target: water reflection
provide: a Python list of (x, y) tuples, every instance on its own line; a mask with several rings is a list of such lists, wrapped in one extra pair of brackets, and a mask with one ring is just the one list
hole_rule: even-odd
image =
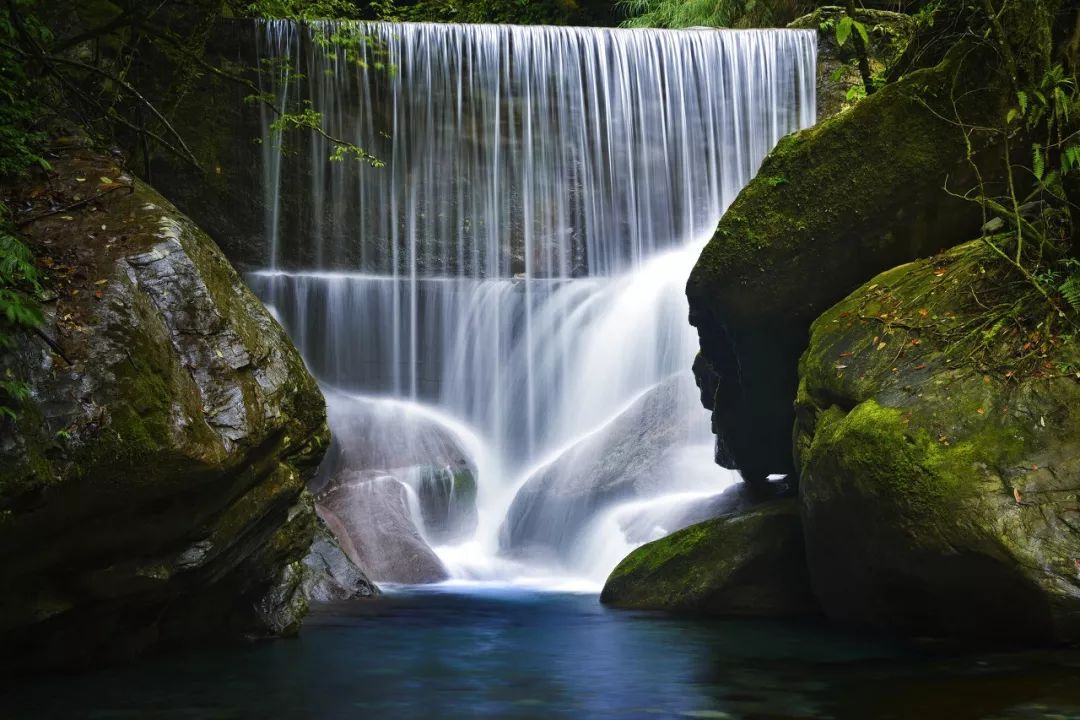
[(317, 608), (299, 641), (275, 642), (153, 660), (94, 674), (38, 680), (10, 692), (0, 708), (0, 716), (18, 718), (321, 718), (650, 718), (663, 717), (771, 719), (796, 718), (959, 720), (982, 718), (1080, 718), (1080, 654), (1067, 652), (987, 656), (947, 657), (891, 642), (845, 634), (818, 626), (775, 622), (713, 621), (606, 610), (590, 595), (541, 593), (525, 588), (474, 587), (393, 592), (376, 602)]

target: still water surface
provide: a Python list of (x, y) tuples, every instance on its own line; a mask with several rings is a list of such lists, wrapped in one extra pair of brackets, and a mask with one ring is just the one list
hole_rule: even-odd
[(360, 718), (743, 718), (748, 720), (794, 718), (960, 720), (980, 718), (1080, 718), (1080, 652), (952, 656), (804, 624), (704, 620), (606, 610), (593, 594), (540, 592), (527, 588), (458, 586), (391, 592), (377, 601), (316, 608), (299, 639), (159, 658), (109, 670), (25, 683), (0, 703), (0, 716), (14, 718), (220, 720), (267, 718), (328, 720)]

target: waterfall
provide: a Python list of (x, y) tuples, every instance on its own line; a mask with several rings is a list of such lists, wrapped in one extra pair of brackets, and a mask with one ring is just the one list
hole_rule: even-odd
[[(373, 23), (356, 25), (269, 22), (258, 26), (263, 92), (286, 104), (305, 103), (321, 113), (327, 134), (355, 143), (386, 164), (375, 168), (350, 158), (329, 160), (334, 148), (322, 134), (278, 137), (264, 112), (263, 167), (268, 257), (248, 281), (290, 332), (313, 372), (331, 393), (331, 421), (339, 448), (361, 441), (368, 454), (341, 450), (354, 464), (386, 454), (372, 447), (374, 435), (344, 409), (362, 401), (367, 425), (402, 426), (398, 434), (422, 446), (425, 431), (458, 438), (461, 462), (406, 453), (410, 467), (430, 465), (472, 475), (479, 520), (454, 547), (435, 547), (450, 576), (529, 573), (542, 566), (602, 578), (622, 551), (649, 538), (637, 508), (654, 512), (656, 533), (674, 530), (685, 513), (655, 511), (668, 498), (678, 506), (719, 493), (735, 476), (712, 465), (708, 414), (701, 409), (689, 370), (696, 347), (682, 290), (690, 268), (721, 215), (780, 137), (815, 121), (816, 38), (811, 30), (680, 31)], [(414, 407), (421, 420), (400, 424), (401, 403)]]

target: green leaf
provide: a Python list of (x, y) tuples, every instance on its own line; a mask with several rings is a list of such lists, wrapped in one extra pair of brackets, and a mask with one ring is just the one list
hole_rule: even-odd
[(868, 47), (870, 43), (869, 35), (865, 26), (863, 23), (857, 21), (853, 21), (853, 26), (860, 36), (863, 42), (864, 47)]
[(852, 18), (848, 17), (843, 17), (836, 26), (836, 40), (839, 46), (843, 47), (850, 36), (854, 22)]
[(1042, 145), (1037, 143), (1033, 145), (1033, 172), (1036, 178), (1041, 181), (1045, 173), (1045, 162), (1043, 154)]
[(1018, 91), (1017, 96), (1019, 104), (1021, 114), (1025, 114), (1025, 116), (1027, 112), (1028, 102), (1027, 94), (1023, 91)]

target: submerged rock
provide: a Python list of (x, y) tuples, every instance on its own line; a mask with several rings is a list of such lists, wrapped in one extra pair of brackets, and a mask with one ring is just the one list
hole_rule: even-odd
[[(972, 319), (985, 319), (985, 303), (1019, 303), (1018, 283), (982, 243), (970, 243), (931, 260), (908, 264), (879, 275), (815, 321), (809, 347), (803, 357), (797, 406), (796, 447), (802, 470), (801, 499), (810, 573), (824, 610), (833, 619), (922, 635), (959, 636), (973, 642), (1031, 644), (1080, 639), (1080, 385), (1068, 368), (1080, 367), (1080, 345), (1073, 337), (1044, 335), (1045, 310), (1036, 313), (1030, 334), (1012, 335), (1021, 315), (983, 338), (996, 360), (963, 340)], [(1023, 342), (1045, 343), (1034, 365), (1021, 361)], [(983, 370), (982, 365), (1011, 367), (1010, 371)]]
[(671, 476), (677, 452), (686, 444), (688, 429), (674, 419), (688, 417), (684, 411), (687, 403), (696, 402), (696, 394), (688, 376), (679, 375), (664, 381), (645, 393), (615, 419), (566, 451), (527, 480), (515, 497), (500, 532), (500, 544), (503, 551), (516, 555), (552, 555), (561, 559), (570, 554), (585, 527), (600, 512), (620, 502), (678, 490), (681, 478)]
[(789, 616), (813, 614), (817, 612), (806, 568), (798, 504), (794, 498), (773, 501), (736, 513), (705, 521), (638, 548), (619, 564), (606, 581), (600, 602), (620, 608), (660, 609), (730, 616)]
[(439, 582), (448, 579), (448, 573), (444, 565), (423, 539), (412, 518), (407, 487), (394, 477), (380, 473), (351, 471), (342, 473), (333, 479), (317, 497), (319, 513), (350, 559), (369, 577), (378, 582), (409, 584), (422, 584)]
[(17, 420), (0, 420), (0, 551), (6, 559), (0, 570), (0, 638), (6, 659), (26, 669), (41, 665), (96, 662), (153, 646), (295, 630), (303, 608), (291, 603), (262, 603), (272, 588), (283, 585), (310, 547), (316, 518), (304, 489), (328, 442), (323, 398), (286, 335), (237, 276), (213, 241), (147, 186), (123, 174), (111, 161), (73, 149), (55, 162), (50, 196), (70, 198), (98, 191), (102, 199), (64, 215), (48, 214), (26, 226), (26, 236), (50, 272), (50, 288), (57, 299), (47, 304), (43, 332), (56, 346), (26, 334), (0, 360), (3, 371), (29, 386), (31, 396), (17, 408)]

